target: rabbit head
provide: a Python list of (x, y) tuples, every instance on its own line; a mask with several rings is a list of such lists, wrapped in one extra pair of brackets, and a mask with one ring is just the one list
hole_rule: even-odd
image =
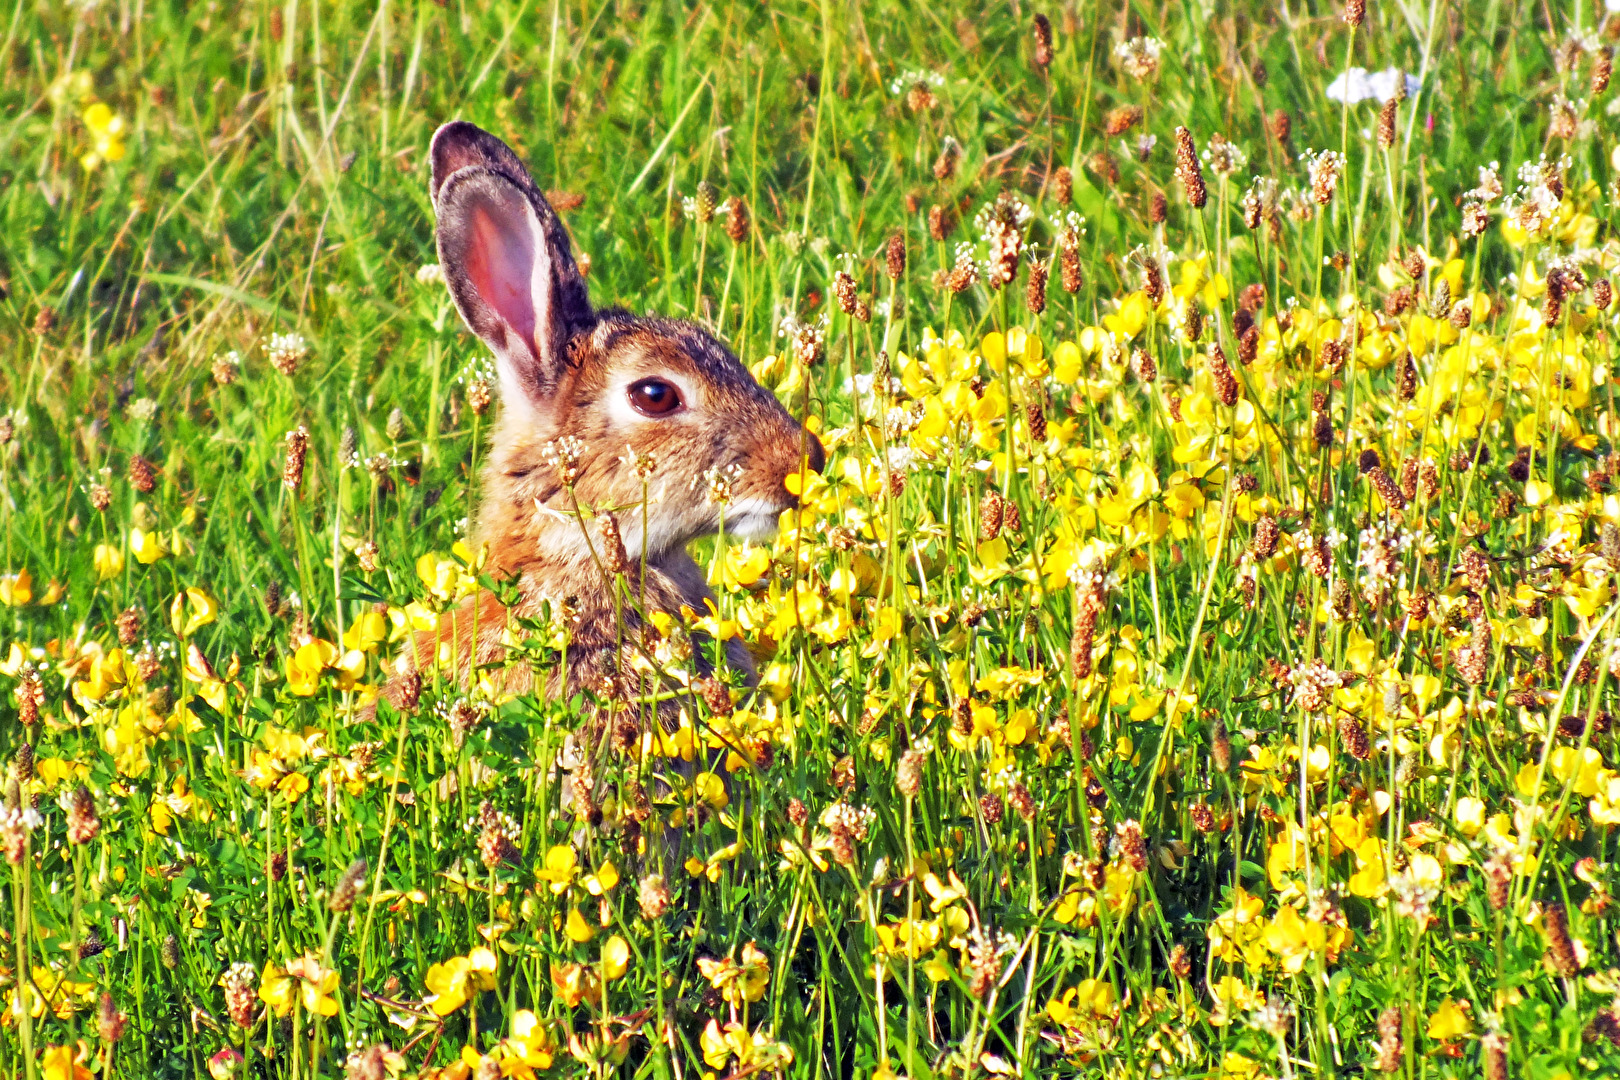
[(502, 402), (492, 437), (477, 528), (496, 570), (517, 575), (538, 587), (591, 559), (592, 532), (582, 525), (578, 510), (615, 512), (629, 559), (684, 560), (684, 544), (723, 526), (728, 534), (761, 539), (773, 533), (779, 514), (797, 504), (786, 485), (791, 475), (823, 467), (823, 448), (749, 372), (726, 346), (693, 323), (593, 307), (560, 220), (517, 157), (503, 142), (472, 124), (458, 121), (443, 125), (433, 137), (431, 186), (440, 262), (451, 295), (466, 323), (495, 354)]

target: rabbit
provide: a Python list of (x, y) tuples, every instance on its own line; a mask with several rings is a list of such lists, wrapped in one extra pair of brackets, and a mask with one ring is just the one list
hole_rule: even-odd
[[(503, 690), (552, 694), (623, 689), (640, 630), (651, 612), (705, 611), (711, 595), (685, 544), (718, 530), (722, 508), (727, 535), (761, 540), (773, 535), (780, 513), (798, 505), (787, 478), (824, 466), (824, 448), (718, 339), (691, 322), (592, 306), (566, 231), (519, 158), (503, 141), (469, 122), (453, 120), (432, 138), (430, 194), (437, 218), (436, 241), (443, 277), (465, 324), (494, 352), (501, 400), (485, 462), (472, 546), (487, 550), (486, 572), (515, 579), (519, 598), (509, 614), (539, 618), (544, 603), (566, 603), (575, 614), (564, 677), (540, 688), (527, 664), (507, 667)], [(482, 591), (409, 643), (384, 694), (398, 704), (402, 682), (447, 653), (457, 681), (467, 683), (470, 663), (501, 661), (508, 612), (493, 594)], [(614, 510), (628, 566), (621, 587), (602, 566), (609, 553), (598, 512)], [(748, 650), (735, 638), (727, 643), (725, 661), (751, 683), (758, 679)], [(730, 478), (731, 498), (723, 507), (710, 497), (711, 469)], [(699, 675), (710, 671), (703, 647), (693, 649)], [(646, 525), (643, 530), (643, 475), (648, 465)], [(571, 492), (562, 475), (564, 464), (574, 472)], [(659, 719), (668, 726), (671, 702), (666, 701)]]

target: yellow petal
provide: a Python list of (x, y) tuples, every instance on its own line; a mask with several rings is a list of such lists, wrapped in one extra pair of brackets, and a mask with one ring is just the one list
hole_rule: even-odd
[(602, 946), (602, 961), (604, 974), (607, 980), (612, 981), (621, 977), (627, 972), (629, 957), (629, 948), (627, 942), (620, 935), (614, 935)]

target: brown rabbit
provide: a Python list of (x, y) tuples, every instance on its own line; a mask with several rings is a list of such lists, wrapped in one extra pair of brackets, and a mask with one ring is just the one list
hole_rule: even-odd
[[(726, 534), (758, 539), (773, 534), (780, 513), (797, 503), (784, 484), (788, 476), (824, 465), (823, 448), (717, 339), (691, 323), (592, 307), (563, 226), (519, 159), (503, 142), (472, 124), (456, 120), (439, 128), (431, 143), (431, 181), (440, 265), (454, 301), (467, 325), (495, 352), (502, 401), (484, 471), (473, 546), (487, 545), (489, 573), (516, 579), (520, 599), (511, 614), (538, 617), (543, 601), (566, 602), (577, 612), (568, 653), (567, 685), (547, 692), (620, 685), (646, 612), (703, 611), (710, 594), (685, 544), (718, 529), (722, 507), (712, 499), (708, 479), (717, 468), (730, 479), (731, 499), (723, 508)], [(463, 683), (473, 654), (480, 665), (501, 659), (507, 610), (486, 592), (441, 618), (438, 630), (417, 636), (400, 666), (423, 667), (446, 656)], [(628, 562), (622, 581), (602, 564), (612, 561), (598, 512), (614, 511)], [(533, 688), (533, 672), (515, 666), (507, 671), (505, 689), (521, 693)], [(727, 661), (752, 680), (754, 668), (746, 649), (731, 641)], [(643, 529), (643, 477), (649, 462), (647, 528)], [(626, 632), (621, 636), (613, 597), (617, 588)], [(398, 701), (398, 678), (387, 695)]]

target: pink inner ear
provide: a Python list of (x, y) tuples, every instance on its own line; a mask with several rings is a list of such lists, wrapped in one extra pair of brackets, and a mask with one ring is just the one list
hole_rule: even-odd
[(537, 319), (532, 291), (536, 264), (533, 233), (520, 213), (514, 223), (509, 215), (504, 222), (497, 218), (492, 207), (476, 203), (471, 209), (471, 236), (464, 264), (467, 275), (480, 297), (529, 349), (531, 357), (538, 358), (535, 337)]

